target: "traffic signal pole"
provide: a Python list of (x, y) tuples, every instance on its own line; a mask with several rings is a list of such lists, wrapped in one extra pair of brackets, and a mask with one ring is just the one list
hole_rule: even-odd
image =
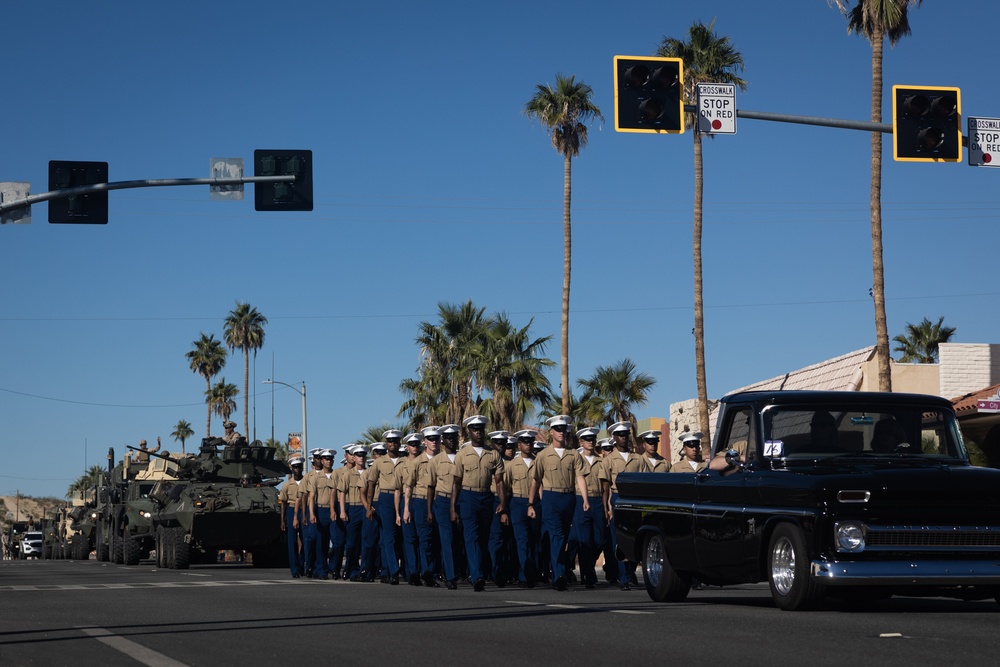
[(244, 177), (214, 178), (149, 179), (94, 184), (56, 190), (29, 196), (25, 199), (8, 202), (0, 202), (0, 213), (28, 206), (45, 201), (114, 190), (156, 187), (204, 185), (214, 186), (233, 185), (249, 183), (295, 183), (296, 175), (282, 175)]

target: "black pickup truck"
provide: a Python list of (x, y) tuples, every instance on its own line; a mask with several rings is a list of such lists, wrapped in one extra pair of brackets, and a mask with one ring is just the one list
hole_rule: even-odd
[(861, 392), (774, 391), (738, 393), (722, 398), (710, 468), (700, 473), (622, 473), (617, 479), (619, 497), (613, 512), (619, 548), (626, 558), (642, 564), (647, 592), (654, 601), (685, 600), (694, 580), (715, 586), (768, 581), (773, 600), (783, 610), (814, 608), (827, 596), (859, 601), (898, 595), (954, 597), (967, 600), (996, 599), (1000, 592), (1000, 470), (970, 466), (951, 404), (938, 396)]

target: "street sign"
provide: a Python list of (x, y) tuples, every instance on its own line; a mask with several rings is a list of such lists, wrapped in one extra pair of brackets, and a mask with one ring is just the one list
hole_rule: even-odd
[[(210, 178), (242, 178), (244, 174), (244, 158), (210, 158)], [(210, 185), (210, 200), (244, 200), (244, 186), (241, 184)]]
[(977, 400), (977, 409), (979, 413), (1000, 413), (1000, 401), (995, 396), (991, 399), (983, 400)]
[[(0, 184), (0, 203), (8, 203), (23, 200), (30, 196), (30, 183), (24, 182), (4, 182)], [(8, 211), (0, 212), (0, 224), (30, 224), (31, 220), (31, 214), (30, 205), (25, 207), (13, 209)]]
[(1000, 167), (1000, 118), (990, 118), (968, 117), (968, 165), (975, 166)]
[(703, 83), (696, 86), (696, 104), (698, 111), (698, 131), (705, 134), (736, 134), (736, 93), (734, 84)]

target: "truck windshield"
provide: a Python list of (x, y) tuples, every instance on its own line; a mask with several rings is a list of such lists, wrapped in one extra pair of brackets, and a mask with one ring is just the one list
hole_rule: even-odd
[(763, 414), (764, 457), (811, 458), (857, 453), (869, 456), (925, 456), (946, 459), (966, 459), (966, 454), (952, 413), (938, 409), (924, 410), (919, 407), (886, 409), (882, 407), (873, 410), (860, 406), (847, 407), (839, 405), (828, 409), (791, 406), (769, 406)]

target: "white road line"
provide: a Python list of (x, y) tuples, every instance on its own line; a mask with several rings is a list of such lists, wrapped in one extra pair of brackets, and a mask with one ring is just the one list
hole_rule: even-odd
[(94, 627), (79, 627), (81, 631), (91, 637), (141, 663), (150, 667), (187, 667), (187, 665), (123, 637), (114, 634), (104, 628)]
[(610, 613), (626, 614), (633, 615), (641, 615), (652, 614), (655, 612), (648, 611), (626, 610), (609, 610)]
[(568, 609), (581, 609), (585, 607), (577, 605), (559, 604), (548, 604), (547, 607), (555, 608)]
[(504, 602), (511, 604), (521, 605), (528, 606), (542, 606), (544, 603), (537, 602), (517, 601), (507, 600)]

